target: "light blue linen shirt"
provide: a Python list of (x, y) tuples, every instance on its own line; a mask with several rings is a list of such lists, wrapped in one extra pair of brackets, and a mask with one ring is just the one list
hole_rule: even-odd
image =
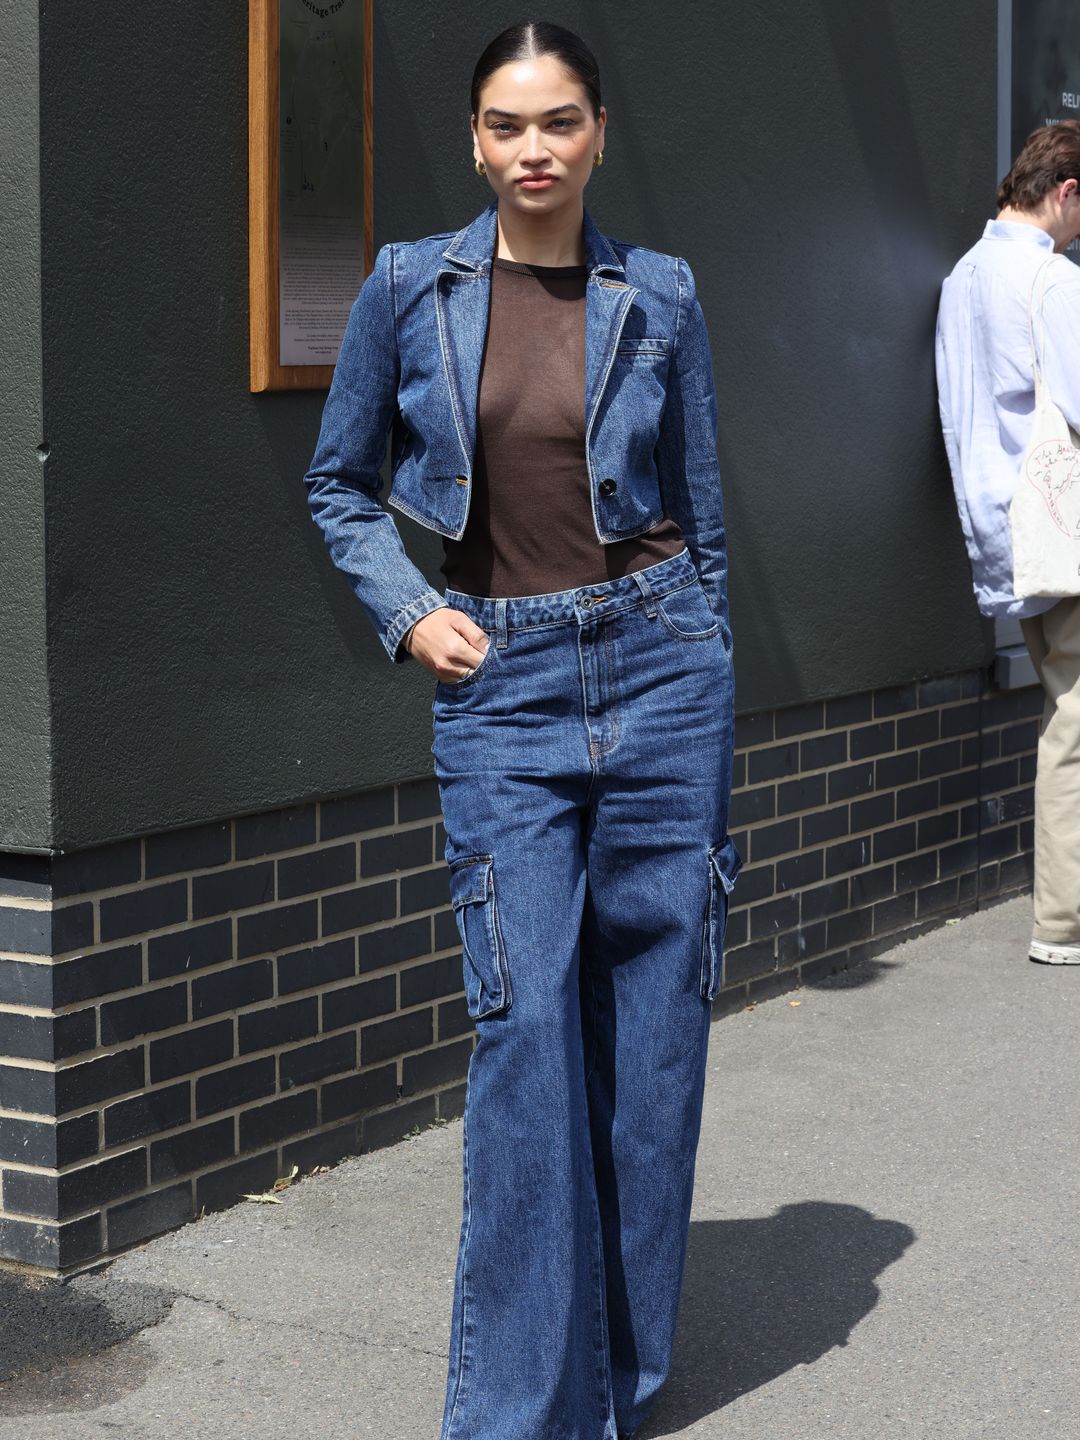
[[(1036, 225), (990, 220), (980, 240), (963, 256), (943, 283), (936, 333), (937, 378), (941, 420), (978, 606), (986, 616), (1025, 618), (1045, 611), (1057, 602), (1049, 598), (1020, 600), (1014, 594), (1009, 508), (1031, 433), (1034, 404), (1034, 381), (1028, 323), (1029, 298), (1037, 270), (1055, 252), (1052, 237)], [(1080, 267), (1059, 255), (1047, 271), (1045, 298), (1045, 376), (1051, 395), (1074, 429), (1080, 431)]]

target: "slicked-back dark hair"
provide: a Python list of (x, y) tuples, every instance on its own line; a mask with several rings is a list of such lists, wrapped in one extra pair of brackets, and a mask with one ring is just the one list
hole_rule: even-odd
[(580, 37), (570, 30), (550, 22), (529, 20), (515, 23), (496, 36), (484, 49), (475, 67), (470, 88), (470, 110), (473, 115), (479, 114), (479, 96), (484, 84), (497, 69), (506, 64), (549, 55), (558, 60), (583, 86), (591, 102), (594, 118), (599, 119), (601, 104), (599, 67), (593, 54)]
[(1080, 121), (1065, 120), (1032, 131), (997, 192), (998, 208), (1010, 207), (1022, 211), (1036, 210), (1048, 195), (1066, 180), (1075, 179), (1080, 183)]

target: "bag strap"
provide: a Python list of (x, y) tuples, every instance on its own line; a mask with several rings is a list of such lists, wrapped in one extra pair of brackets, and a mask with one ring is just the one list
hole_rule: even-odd
[[(1045, 325), (1044, 310), (1047, 272), (1055, 257), (1052, 255), (1045, 260), (1039, 268), (1033, 280), (1029, 297), (1028, 316), (1028, 327), (1037, 406), (1044, 387), (1045, 355)], [(1039, 335), (1038, 346), (1036, 342), (1034, 322), (1035, 298), (1037, 288), (1039, 292), (1038, 306), (1039, 324)]]

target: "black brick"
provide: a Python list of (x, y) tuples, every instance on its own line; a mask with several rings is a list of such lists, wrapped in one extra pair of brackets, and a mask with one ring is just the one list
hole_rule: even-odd
[(466, 1040), (425, 1051), (420, 1054), (406, 1057), (403, 1061), (403, 1095), (408, 1096), (425, 1089), (430, 1089), (462, 1079), (467, 1072), (473, 1046), (471, 1040)]
[(869, 794), (874, 788), (874, 767), (872, 763), (864, 761), (857, 764), (831, 772), (828, 777), (828, 795), (830, 804), (834, 805), (857, 796)]
[(943, 739), (958, 735), (979, 732), (979, 713), (980, 705), (978, 701), (972, 701), (963, 704), (947, 708), (940, 712), (940, 734)]
[(196, 1019), (228, 1010), (238, 1009), (268, 998), (273, 994), (273, 961), (268, 958), (219, 971), (192, 981), (192, 1015)]
[(896, 796), (896, 819), (903, 819), (930, 810), (938, 809), (939, 799), (939, 783), (935, 779), (901, 789)]
[(807, 847), (815, 846), (848, 834), (850, 827), (849, 807), (843, 805), (802, 817), (802, 844)]
[(266, 904), (274, 900), (274, 862), (264, 861), (255, 864), (233, 868), (192, 878), (192, 913), (194, 920)]
[(875, 763), (875, 784), (878, 789), (893, 789), (917, 780), (919, 757), (915, 750), (897, 755), (880, 757)]
[(0, 1106), (6, 1109), (52, 1116), (55, 1110), (56, 1077), (53, 1072), (18, 1066), (11, 1066), (0, 1063)]
[[(1034, 873), (1034, 858), (1029, 852), (1006, 859), (1001, 866), (1001, 885), (1004, 890), (1018, 887), (1029, 888), (1032, 884)], [(970, 877), (964, 876), (961, 880), (961, 887)]]
[(317, 1092), (312, 1089), (285, 1096), (243, 1112), (240, 1116), (240, 1148), (242, 1152), (289, 1138), (316, 1125), (318, 1118)]
[(873, 913), (873, 928), (876, 935), (893, 933), (909, 926), (915, 922), (916, 902), (916, 891), (897, 896), (875, 905)]
[(53, 980), (53, 1005), (61, 1006), (106, 995), (112, 992), (135, 987), (142, 982), (142, 949), (139, 943), (106, 950), (96, 951), (87, 956), (62, 962), (51, 967)]
[(321, 897), (323, 935), (354, 930), (393, 918), (397, 915), (397, 885), (395, 880), (378, 884), (361, 886), (351, 890)]
[(822, 729), (824, 725), (824, 704), (819, 701), (783, 709), (775, 713), (774, 722), (775, 738), (781, 739), (796, 735), (803, 735)]
[(322, 1085), (322, 1118), (324, 1122), (356, 1115), (393, 1102), (397, 1095), (397, 1066), (392, 1063)]
[(1021, 756), (1019, 760), (1018, 775), (1019, 784), (1033, 784), (1036, 776), (1037, 755), (1033, 753)]
[(448, 871), (444, 866), (437, 869), (400, 877), (400, 909), (402, 916), (447, 905), (449, 897), (449, 884)]
[(979, 684), (977, 676), (955, 675), (921, 682), (919, 689), (919, 708), (942, 705), (969, 698), (978, 692)]
[(437, 782), (433, 779), (422, 779), (398, 785), (398, 823), (402, 824), (426, 818), (438, 818), (441, 812)]
[(234, 1051), (234, 1026), (232, 1020), (222, 1020), (209, 1024), (187, 1029), (180, 1033), (154, 1041), (150, 1046), (150, 1069), (152, 1082), (156, 1083), (207, 1068), (232, 1058)]
[(741, 750), (753, 746), (771, 742), (774, 738), (774, 712), (767, 711), (758, 714), (737, 716), (735, 722), (735, 746)]
[(126, 1041), (185, 1023), (188, 1017), (186, 983), (182, 982), (163, 988), (153, 989), (103, 1004), (100, 1009), (101, 1043), (105, 1045)]
[(359, 970), (363, 972), (421, 957), (431, 952), (431, 919), (418, 919), (359, 936), (358, 941)]
[(856, 910), (893, 894), (895, 887), (895, 872), (892, 864), (878, 868), (860, 871), (851, 876), (851, 908)]
[(146, 1183), (146, 1154), (142, 1148), (53, 1176), (13, 1170), (6, 1171), (4, 1179), (4, 1206), (12, 1212), (62, 1220), (144, 1188)]
[(56, 1073), (56, 1113), (61, 1114), (77, 1108), (81, 1109), (130, 1091), (142, 1090), (145, 1085), (144, 1049), (141, 1045), (61, 1069)]
[(825, 884), (803, 892), (800, 898), (800, 914), (804, 924), (823, 919), (846, 908), (849, 902), (849, 881), (844, 879)]
[(984, 730), (980, 735), (980, 758), (984, 763), (999, 757), (1001, 753), (1001, 742), (1004, 731), (998, 730)]
[(1003, 754), (1008, 755), (1035, 748), (1038, 742), (1040, 725), (1038, 720), (1033, 720), (1005, 730), (1001, 732), (1001, 748)]
[(49, 899), (52, 893), (52, 863), (50, 857), (9, 852), (0, 852), (0, 895), (15, 898), (34, 898)]
[[(463, 989), (462, 956), (456, 953), (400, 971), (401, 1005), (405, 1008), (458, 993)], [(324, 1013), (326, 1009), (326, 1002), (324, 998)]]
[(48, 956), (52, 950), (52, 931), (51, 924), (52, 912), (31, 910), (12, 907), (0, 907), (0, 950), (21, 954)]
[(433, 1041), (433, 1015), (431, 1009), (425, 1009), (368, 1024), (361, 1031), (361, 1061), (364, 1066), (430, 1045)]
[[(926, 710), (901, 719), (897, 725), (897, 749), (903, 750), (924, 746), (938, 741), (940, 737), (940, 712), (936, 710)], [(956, 734), (960, 732), (950, 732)]]
[(735, 903), (742, 905), (750, 904), (754, 901), (767, 898), (775, 892), (775, 871), (773, 865), (755, 865), (743, 870), (738, 879), (735, 894)]
[(147, 943), (149, 977), (152, 981), (205, 968), (226, 961), (232, 957), (232, 924), (230, 919), (222, 919), (149, 939)]
[(983, 833), (980, 839), (980, 860), (982, 864), (1009, 856), (1026, 847), (1019, 844), (1017, 831), (1014, 825)]
[(264, 1153), (248, 1157), (241, 1161), (218, 1169), (197, 1178), (195, 1182), (196, 1213), (203, 1211), (210, 1212), (232, 1206), (244, 1193), (262, 1193), (270, 1189), (278, 1178), (278, 1164), (276, 1150), (271, 1150)]
[(785, 896), (754, 907), (750, 912), (750, 938), (754, 941), (775, 935), (778, 931), (792, 929), (797, 925), (799, 916), (799, 901), (797, 896)]
[(751, 859), (756, 863), (799, 848), (800, 825), (798, 819), (790, 819), (781, 822), (756, 828), (752, 834), (751, 847)]
[(298, 946), (318, 937), (318, 900), (311, 900), (237, 917), (237, 957), (241, 958)]
[(1036, 685), (1017, 692), (1017, 713), (1020, 718), (1026, 718), (1042, 716), (1044, 710), (1045, 700), (1043, 691), (1041, 686)]
[(826, 723), (829, 728), (843, 727), (862, 723), (872, 718), (872, 695), (863, 693), (829, 700), (826, 706)]
[(1015, 691), (994, 691), (984, 700), (982, 723), (985, 728), (1003, 725), (1015, 721), (1019, 712), (1019, 696), (1021, 692)]
[(187, 1223), (194, 1215), (190, 1182), (166, 1188), (110, 1208), (106, 1216), (108, 1248), (113, 1252)]
[(152, 1183), (177, 1177), (212, 1165), (235, 1153), (233, 1119), (230, 1117), (194, 1127), (168, 1138), (153, 1142), (150, 1149)]
[(958, 769), (962, 762), (962, 748), (960, 740), (954, 739), (938, 744), (929, 746), (919, 751), (919, 776), (923, 779)]
[(196, 1080), (196, 1113), (199, 1118), (225, 1110), (235, 1108), (274, 1093), (276, 1086), (276, 1061), (274, 1056), (267, 1056), (211, 1072)]
[(473, 1030), (475, 1025), (468, 1012), (466, 998), (462, 996), (437, 1005), (439, 1040), (445, 1040)]
[(28, 1265), (51, 1270), (67, 1268), (95, 1258), (101, 1253), (100, 1228), (100, 1215), (93, 1215), (61, 1225), (46, 1225), (9, 1219), (0, 1219), (0, 1254)]
[(857, 760), (879, 755), (895, 749), (896, 727), (893, 721), (880, 721), (854, 730), (850, 733), (850, 759)]
[(391, 1110), (364, 1117), (361, 1123), (361, 1153), (396, 1143), (417, 1127), (423, 1128), (433, 1123), (436, 1118), (434, 1096), (429, 1096), (398, 1105)]
[(959, 827), (959, 813), (953, 810), (935, 815), (925, 817), (918, 822), (918, 849), (929, 849), (957, 838)]
[(98, 1117), (95, 1112), (55, 1124), (50, 1121), (44, 1121), (6, 1117), (0, 1123), (0, 1161), (6, 1160), (52, 1168), (67, 1165), (95, 1154), (98, 1149)]
[(978, 771), (974, 769), (954, 774), (941, 776), (940, 785), (940, 801), (943, 807), (976, 798), (979, 793), (980, 780)]
[(829, 950), (844, 949), (861, 940), (868, 938), (872, 933), (873, 911), (868, 907), (862, 910), (850, 911), (830, 917), (827, 922), (827, 943)]
[(870, 863), (872, 845), (869, 837), (841, 842), (827, 848), (825, 866), (827, 875), (832, 876), (863, 866)]
[(277, 860), (277, 899), (287, 899), (314, 892), (331, 889), (354, 882), (356, 878), (356, 846), (350, 843), (321, 849)]
[(53, 1002), (52, 971), (54, 967), (47, 964), (0, 959), (0, 1005), (23, 1005), (52, 1008)]
[(745, 785), (746, 769), (746, 755), (736, 750), (732, 758), (732, 785), (735, 790)]
[(847, 759), (847, 734), (843, 732), (828, 734), (802, 741), (800, 745), (800, 770), (807, 771), (844, 764)]
[(94, 1047), (96, 1039), (96, 1026), (92, 1009), (56, 1017), (33, 1016), (18, 1012), (0, 1011), (0, 1053), (6, 1057), (48, 1061), (67, 1058)]
[(750, 911), (745, 907), (732, 907), (728, 912), (725, 933), (725, 942), (729, 948), (734, 948), (749, 941), (749, 919)]
[(140, 840), (134, 839), (54, 857), (52, 865), (52, 883), (54, 896), (74, 896), (101, 889), (136, 883), (142, 878)]
[(460, 938), (453, 911), (449, 907), (436, 914), (433, 918), (434, 942), (433, 948), (436, 952), (460, 945)]
[(937, 879), (938, 852), (932, 851), (922, 854), (918, 854), (898, 862), (896, 869), (896, 888), (899, 893), (915, 888), (919, 888)]
[(414, 829), (401, 831), (361, 841), (360, 849), (360, 875), (365, 878), (432, 864), (433, 858), (433, 831), (429, 825)]
[(754, 785), (782, 777), (796, 774), (799, 769), (799, 745), (795, 742), (790, 742), (785, 744), (753, 751), (747, 756), (748, 776), (749, 784)]
[(724, 986), (738, 983), (748, 978), (775, 969), (776, 961), (773, 940), (767, 940), (748, 945), (733, 951), (725, 951), (723, 959)]
[(802, 889), (821, 880), (824, 873), (824, 854), (819, 849), (804, 852), (777, 863), (776, 870), (776, 887), (779, 892)]
[(280, 1057), (280, 1084), (283, 1091), (356, 1068), (357, 1053), (355, 1031), (348, 1031), (283, 1053)]
[(391, 787), (321, 802), (320, 807), (320, 840), (326, 840), (391, 826), (395, 823), (395, 806), (394, 793)]
[(1010, 822), (1028, 817), (1034, 814), (1034, 794), (1033, 790), (1026, 788), (1008, 794), (1001, 797), (1001, 818), (1003, 822)]
[(750, 1003), (757, 1003), (789, 992), (798, 987), (798, 978), (793, 972), (787, 971), (768, 976), (760, 977), (750, 982), (748, 988), (748, 999)]
[(313, 844), (316, 838), (316, 814), (314, 805), (309, 804), (270, 812), (241, 817), (235, 821), (236, 833), (236, 859), (245, 859)]
[(873, 696), (873, 708), (875, 717), (885, 717), (897, 715), (915, 709), (917, 705), (917, 688), (914, 684), (876, 691)]
[[(396, 1007), (396, 976), (392, 974), (355, 984), (327, 991), (322, 994), (322, 1031), (329, 1032), (393, 1011)], [(459, 979), (461, 973), (459, 959), (458, 963)]]
[(359, 1146), (359, 1127), (354, 1121), (284, 1145), (282, 1153), (282, 1167), (285, 1174), (289, 1174), (295, 1165), (303, 1175), (319, 1165), (334, 1166), (344, 1158), (357, 1153)]
[(186, 1081), (158, 1090), (152, 1090), (110, 1106), (104, 1110), (104, 1129), (105, 1145), (110, 1147), (135, 1140), (189, 1123), (191, 1118), (190, 1097), (190, 1084)]
[(111, 897), (105, 897), (99, 902), (101, 939), (105, 942), (179, 924), (188, 918), (188, 880), (181, 879)]
[(755, 789), (745, 790), (734, 793), (731, 798), (729, 817), (729, 824), (734, 827), (747, 826), (759, 821), (774, 818), (776, 809), (776, 792), (774, 786), (763, 786)]
[(782, 816), (793, 812), (820, 808), (826, 804), (827, 780), (823, 773), (799, 778), (779, 785), (777, 791), (778, 810)]
[(873, 856), (875, 864), (913, 852), (917, 847), (917, 827), (913, 821), (876, 833), (873, 837)]
[(319, 987), (356, 975), (356, 949), (354, 937), (345, 937), (279, 956), (277, 960), (278, 994), (284, 994)]
[(257, 1050), (280, 1047), (285, 1044), (315, 1035), (318, 1029), (318, 997), (312, 996), (300, 1000), (268, 1007), (240, 1015), (238, 1021), (238, 1045), (240, 1055)]
[(958, 902), (958, 879), (955, 876), (917, 891), (917, 907), (919, 917), (955, 909)]
[(856, 832), (876, 829), (894, 822), (895, 798), (892, 793), (876, 794), (852, 804), (850, 813), (851, 819), (851, 829)]
[(148, 836), (145, 841), (146, 871), (147, 878), (212, 867), (226, 863), (231, 859), (231, 836), (229, 822), (224, 821)]

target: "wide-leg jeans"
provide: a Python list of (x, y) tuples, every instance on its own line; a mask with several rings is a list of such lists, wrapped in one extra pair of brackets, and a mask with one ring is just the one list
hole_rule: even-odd
[(461, 935), (467, 1002), (478, 1032), (468, 1074), (464, 1121), (464, 1192), (442, 1440), (614, 1440), (638, 1427), (668, 1371), (686, 1248), (712, 1000), (719, 987), (728, 899), (740, 862), (726, 831), (731, 772), (733, 684), (729, 633), (710, 608), (687, 552), (626, 577), (549, 595), (503, 600), (446, 595), (490, 635), (484, 660), (464, 682), (438, 684), (434, 705), (434, 752), (446, 827), (452, 898)]

